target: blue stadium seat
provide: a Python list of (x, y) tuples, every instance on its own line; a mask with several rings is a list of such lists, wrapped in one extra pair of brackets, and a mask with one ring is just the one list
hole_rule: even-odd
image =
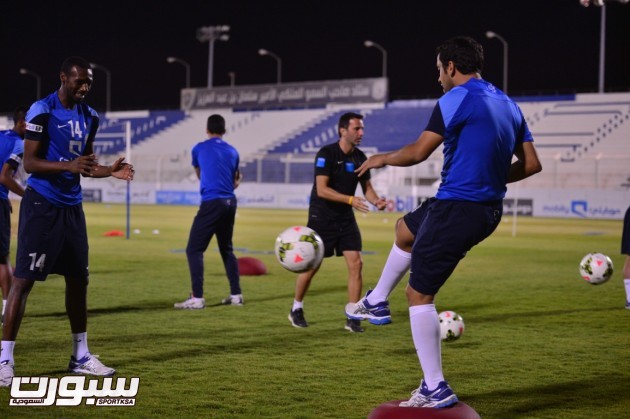
[(131, 121), (131, 141), (132, 145), (138, 144), (153, 135), (184, 119), (186, 116), (184, 111), (176, 110), (174, 111), (150, 111), (147, 116), (136, 118), (102, 118), (94, 144), (95, 153), (99, 155), (117, 154), (125, 150), (126, 145), (125, 132), (125, 122)]

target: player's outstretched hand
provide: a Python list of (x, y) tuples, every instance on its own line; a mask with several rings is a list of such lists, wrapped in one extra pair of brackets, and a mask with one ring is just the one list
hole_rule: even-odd
[(133, 165), (127, 163), (123, 163), (124, 157), (121, 157), (114, 162), (111, 167), (111, 176), (120, 179), (129, 181), (133, 180), (135, 170), (133, 169)]
[(357, 169), (355, 171), (359, 177), (361, 176), (370, 169), (375, 168), (380, 168), (385, 166), (384, 159), (384, 154), (377, 154), (372, 156), (371, 156)]

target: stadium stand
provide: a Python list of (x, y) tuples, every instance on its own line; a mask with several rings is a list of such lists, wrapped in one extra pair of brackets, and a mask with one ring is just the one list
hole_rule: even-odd
[[(361, 148), (368, 154), (391, 151), (415, 140), (424, 128), (432, 112), (434, 100), (426, 103), (396, 103), (386, 108), (316, 109), (254, 111), (242, 112), (225, 109), (183, 112), (179, 111), (149, 112), (141, 118), (131, 118), (134, 129), (132, 159), (137, 169), (137, 179), (175, 182), (184, 181), (195, 181), (190, 165), (190, 150), (194, 144), (204, 139), (206, 117), (212, 113), (222, 113), (228, 122), (227, 140), (239, 150), (246, 182), (297, 183), (312, 183), (312, 165), (315, 153), (321, 146), (338, 140), (336, 125), (340, 114), (349, 110), (364, 113), (366, 129)], [(534, 136), (544, 167), (542, 174), (522, 182), (524, 187), (579, 187), (618, 188), (629, 182), (630, 170), (630, 94), (612, 94), (602, 95), (586, 94), (573, 97), (523, 99), (518, 102)], [(379, 176), (386, 176), (388, 184), (411, 185), (430, 185), (439, 179), (441, 168), (441, 153), (439, 149), (428, 161), (413, 168), (389, 168), (379, 171)], [(98, 140), (103, 154), (114, 154), (111, 150), (122, 150), (120, 143), (110, 144), (111, 138)], [(107, 120), (99, 135), (120, 129), (114, 123), (125, 120), (123, 115), (116, 119)]]
[(98, 154), (108, 155), (120, 153), (125, 150), (126, 145), (125, 130), (127, 121), (131, 122), (131, 142), (134, 147), (142, 143), (141, 142), (184, 119), (185, 115), (183, 111), (150, 111), (136, 113), (132, 112), (120, 113), (120, 116), (111, 113), (102, 118), (99, 128), (99, 132), (94, 144), (95, 152)]

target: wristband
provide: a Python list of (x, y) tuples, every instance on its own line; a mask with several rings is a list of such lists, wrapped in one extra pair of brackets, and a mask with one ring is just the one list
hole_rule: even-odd
[(352, 196), (350, 196), (348, 200), (348, 204), (351, 206), (352, 206), (353, 200), (354, 197)]

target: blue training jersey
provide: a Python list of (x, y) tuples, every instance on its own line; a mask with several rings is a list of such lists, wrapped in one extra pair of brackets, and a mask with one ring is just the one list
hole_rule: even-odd
[[(93, 141), (99, 122), (98, 114), (86, 104), (75, 104), (72, 109), (66, 109), (60, 101), (56, 91), (50, 95), (34, 103), (30, 108), (26, 116), (27, 126), (25, 140), (39, 141), (43, 143), (44, 156), (39, 156), (50, 161), (71, 161), (82, 155), (89, 141)], [(33, 173), (26, 183), (56, 206), (70, 206), (79, 204), (82, 200), (80, 181), (80, 175), (65, 171), (58, 173)]]
[[(23, 141), (19, 134), (12, 130), (8, 130), (0, 132), (0, 167), (6, 163), (10, 164), (16, 170), (21, 162), (23, 151)], [(4, 185), (0, 183), (0, 199), (8, 199), (9, 189)]]
[(491, 84), (481, 79), (472, 78), (465, 84), (455, 87), (441, 97), (437, 103), (426, 129), (444, 137), (443, 147), (444, 159), (440, 186), (436, 195), (437, 199), (480, 202), (500, 200), (505, 196), (507, 180), (516, 144), (534, 141), (520, 109), (509, 97)]
[(205, 201), (222, 198), (234, 198), (234, 183), (236, 172), (239, 166), (239, 154), (235, 148), (218, 137), (213, 137), (195, 145), (192, 150), (192, 166), (200, 169), (200, 185), (201, 201)]

